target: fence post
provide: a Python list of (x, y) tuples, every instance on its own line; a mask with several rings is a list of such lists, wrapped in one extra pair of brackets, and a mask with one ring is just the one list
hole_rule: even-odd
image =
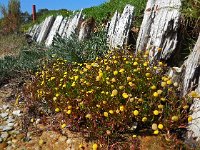
[(32, 17), (34, 23), (36, 20), (36, 5), (32, 5)]

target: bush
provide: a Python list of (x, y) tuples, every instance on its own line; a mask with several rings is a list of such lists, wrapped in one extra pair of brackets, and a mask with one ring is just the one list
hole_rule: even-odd
[(83, 40), (84, 41), (79, 41), (77, 35), (72, 35), (72, 37), (70, 38), (62, 38), (58, 35), (54, 40), (52, 48), (50, 50), (50, 54), (54, 56), (54, 57), (61, 58), (65, 59), (69, 61), (84, 62), (93, 60), (97, 57), (101, 57), (105, 55), (108, 49), (106, 39), (106, 32), (102, 30), (101, 30), (98, 32), (92, 33), (91, 38)]
[[(28, 103), (34, 103), (47, 104), (51, 111), (57, 113), (62, 113), (63, 115), (64, 122), (60, 121), (60, 128), (67, 126), (70, 130), (82, 132), (84, 135), (89, 134), (89, 137), (98, 138), (101, 143), (105, 143), (109, 138), (110, 144), (111, 144), (119, 138), (124, 133), (138, 134), (143, 133), (157, 134), (162, 133), (176, 133), (186, 126), (189, 118), (190, 122), (192, 117), (189, 117), (188, 110), (190, 102), (187, 98), (180, 97), (180, 94), (178, 90), (178, 83), (173, 83), (170, 77), (164, 74), (167, 66), (161, 62), (157, 62), (154, 64), (150, 64), (148, 60), (148, 51), (143, 54), (134, 55), (126, 50), (116, 50), (111, 52), (104, 58), (97, 58), (93, 62), (87, 63), (68, 63), (68, 61), (63, 59), (57, 59), (53, 62), (44, 65), (40, 72), (37, 72), (35, 77), (32, 83), (25, 88)], [(29, 93), (33, 94), (30, 96), (27, 94)]]
[(20, 27), (21, 22), (20, 13), (20, 1), (18, 0), (9, 0), (8, 4), (8, 8), (7, 8), (4, 6), (0, 6), (0, 10), (2, 15), (3, 15), (2, 23), (1, 24), (1, 28), (3, 29), (3, 33), (6, 34), (16, 32), (18, 32)]

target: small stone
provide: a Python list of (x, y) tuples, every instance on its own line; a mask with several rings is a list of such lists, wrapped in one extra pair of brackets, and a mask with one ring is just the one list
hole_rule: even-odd
[(1, 134), (1, 138), (5, 140), (9, 137), (9, 134), (6, 132), (2, 132)]
[(3, 129), (3, 131), (9, 131), (13, 129), (13, 127), (9, 126), (4, 126)]
[(14, 119), (10, 118), (8, 118), (6, 122), (7, 123), (11, 123), (15, 121)]
[(70, 140), (69, 138), (66, 142), (68, 143), (66, 144), (71, 144), (72, 142), (71, 138)]
[(60, 136), (58, 140), (60, 142), (65, 142), (67, 139), (67, 137), (65, 136)]
[(8, 141), (7, 144), (11, 145), (12, 143), (12, 141)]
[(13, 110), (13, 115), (19, 116), (18, 117), (22, 115), (20, 110), (15, 110), (14, 112)]
[(14, 127), (17, 127), (18, 125), (18, 123), (16, 123), (15, 122)]
[(12, 139), (12, 142), (15, 143), (19, 140), (16, 139)]
[(1, 107), (5, 110), (6, 110), (11, 106), (7, 105), (4, 105)]
[(8, 113), (1, 113), (0, 115), (2, 118), (6, 118), (8, 115)]
[(2, 150), (8, 146), (9, 145), (5, 142), (1, 142), (3, 143), (0, 143), (0, 150)]
[(14, 123), (8, 123), (7, 126), (12, 127), (14, 127)]
[(36, 119), (35, 123), (38, 124), (39, 124), (40, 120), (41, 119)]

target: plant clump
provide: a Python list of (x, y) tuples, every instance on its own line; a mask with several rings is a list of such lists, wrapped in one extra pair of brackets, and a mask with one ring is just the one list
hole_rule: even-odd
[(139, 134), (145, 132), (153, 135), (176, 132), (181, 128), (186, 127), (187, 123), (192, 120), (188, 110), (190, 102), (189, 102), (188, 98), (181, 97), (177, 87), (178, 83), (174, 83), (170, 77), (164, 74), (167, 68), (166, 64), (162, 62), (150, 63), (148, 57), (149, 52), (147, 51), (135, 54), (126, 50), (118, 49), (109, 52), (104, 58), (97, 58), (93, 61), (85, 63), (79, 63), (75, 62), (71, 63), (63, 59), (56, 59), (52, 62), (45, 64), (39, 73), (37, 72), (33, 81), (26, 88), (26, 93), (30, 93), (29, 98), (30, 102), (35, 102), (44, 103), (48, 105), (52, 112), (64, 114), (62, 120), (60, 120), (60, 128), (66, 127), (73, 131), (81, 132), (85, 135), (99, 139), (101, 143), (106, 142), (109, 138), (111, 143), (126, 133), (131, 133), (135, 137)]

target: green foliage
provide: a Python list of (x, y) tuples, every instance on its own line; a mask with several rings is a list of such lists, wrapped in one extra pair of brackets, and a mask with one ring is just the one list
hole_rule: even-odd
[(141, 16), (143, 13), (144, 9), (146, 5), (147, 0), (111, 0), (109, 1), (104, 3), (99, 6), (95, 6), (90, 8), (87, 8), (83, 10), (83, 13), (86, 14), (86, 17), (93, 17), (99, 22), (105, 19), (106, 19), (107, 16), (110, 17), (113, 15), (116, 10), (119, 10), (117, 11), (122, 12), (126, 4), (129, 4), (134, 6), (135, 8), (135, 16)]
[(72, 37), (70, 38), (64, 38), (64, 39), (59, 36), (58, 35), (55, 39), (54, 37), (54, 42), (52, 47), (50, 51), (50, 54), (58, 58), (62, 58), (72, 62), (72, 61), (81, 62), (85, 62), (93, 60), (97, 57), (101, 57), (105, 55), (108, 49), (106, 41), (106, 32), (104, 31), (100, 31), (98, 32), (92, 33), (91, 37), (82, 41), (79, 41), (77, 35), (72, 35)]
[[(60, 128), (67, 127), (71, 130), (81, 132), (99, 140), (100, 143), (106, 143), (109, 138), (109, 142), (108, 145), (118, 141), (120, 136), (124, 133), (140, 134), (142, 132), (153, 134), (166, 133), (170, 133), (181, 131), (181, 127), (186, 126), (188, 121), (192, 120), (188, 113), (189, 105), (190, 104), (187, 98), (181, 97), (178, 88), (178, 83), (173, 83), (170, 77), (164, 74), (165, 70), (167, 69), (166, 65), (161, 62), (155, 62), (155, 64), (150, 64), (148, 60), (148, 50), (147, 52), (136, 55), (128, 51), (120, 49), (109, 52), (106, 57), (97, 59), (89, 63), (70, 63), (66, 60), (61, 59), (57, 59), (53, 62), (47, 63), (41, 68), (41, 71), (36, 73), (35, 80), (26, 87), (25, 94), (28, 97), (27, 102), (36, 103), (46, 103), (52, 111), (58, 113), (62, 113), (64, 118)], [(33, 93), (30, 97), (28, 93)]]
[(40, 60), (46, 56), (43, 46), (40, 46), (36, 45), (31, 47), (27, 46), (23, 47), (21, 51), (20, 50), (19, 55), (13, 56), (12, 55), (10, 56), (8, 55), (3, 58), (0, 59), (0, 82), (6, 80), (4, 79), (8, 79), (19, 76), (25, 72), (34, 71), (35, 71), (39, 68), (38, 67)]

